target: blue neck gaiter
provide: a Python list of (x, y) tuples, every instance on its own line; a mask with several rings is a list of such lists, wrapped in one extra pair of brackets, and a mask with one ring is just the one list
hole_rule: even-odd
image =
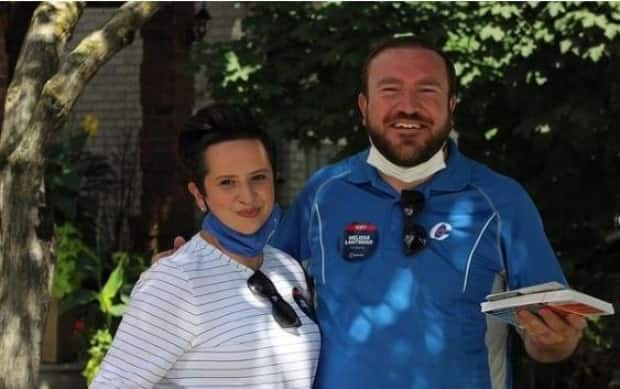
[(206, 231), (215, 237), (224, 249), (234, 254), (250, 257), (254, 257), (260, 255), (264, 247), (275, 230), (279, 222), (281, 214), (281, 208), (275, 203), (272, 212), (261, 228), (252, 234), (248, 235), (237, 232), (224, 224), (210, 211), (204, 218), (202, 224), (202, 230)]

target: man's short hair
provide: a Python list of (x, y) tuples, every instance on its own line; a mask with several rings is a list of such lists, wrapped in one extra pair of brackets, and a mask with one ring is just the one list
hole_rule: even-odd
[(380, 42), (373, 47), (364, 61), (361, 76), (362, 93), (367, 96), (368, 94), (368, 74), (370, 65), (373, 59), (385, 50), (399, 48), (420, 48), (430, 50), (438, 54), (444, 61), (448, 78), (449, 92), (450, 97), (456, 96), (457, 92), (457, 80), (455, 68), (453, 63), (443, 50), (419, 38), (411, 36), (404, 36), (389, 38)]

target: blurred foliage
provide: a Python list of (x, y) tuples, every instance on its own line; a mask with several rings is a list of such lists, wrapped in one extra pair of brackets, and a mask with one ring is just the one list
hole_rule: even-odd
[[(84, 374), (89, 380), (93, 378), (124, 312), (132, 287), (146, 267), (142, 257), (119, 250), (122, 230), (115, 225), (112, 242), (103, 249), (101, 244), (103, 227), (99, 224), (101, 206), (106, 206), (108, 211), (112, 210), (117, 224), (125, 217), (132, 193), (128, 187), (132, 179), (123, 169), (118, 173), (112, 166), (125, 166), (124, 161), (130, 153), (127, 142), (119, 154), (101, 155), (89, 151), (86, 146), (89, 138), (99, 134), (99, 121), (94, 114), (86, 114), (78, 126), (67, 125), (49, 151), (46, 162), (46, 193), (52, 206), (57, 239), (56, 262), (52, 286), (52, 296), (60, 300), (61, 316), (68, 313), (77, 318), (85, 328), (78, 333), (85, 338), (85, 343), (90, 345), (86, 353), (82, 352), (77, 358), (87, 358)], [(117, 200), (112, 206), (106, 196), (114, 195)]]
[[(485, 2), (339, 3), (260, 3), (254, 5), (243, 23), (244, 37), (235, 41), (196, 45), (194, 61), (195, 71), (205, 71), (212, 97), (246, 103), (278, 138), (299, 140), (306, 145), (316, 145), (324, 139), (348, 141), (347, 153), (367, 146), (365, 130), (361, 127), (356, 106), (361, 66), (366, 54), (374, 43), (388, 36), (410, 34), (423, 37), (443, 47), (454, 61), (460, 81), (459, 103), (456, 118), (460, 147), (468, 155), (520, 181), (530, 192), (543, 216), (548, 234), (574, 287), (617, 302), (619, 297), (620, 253), (605, 248), (601, 243), (613, 227), (613, 216), (620, 213), (620, 123), (620, 2)], [(581, 387), (598, 387), (610, 376), (611, 360), (620, 358), (620, 322), (614, 317), (592, 323), (586, 335), (589, 340), (573, 359), (560, 367), (559, 380), (572, 387), (570, 382), (578, 382)]]
[[(96, 261), (96, 257), (92, 250), (80, 239), (80, 234), (72, 224), (68, 222), (57, 228), (56, 233), (58, 243), (57, 248), (56, 263), (51, 295), (57, 299), (62, 300), (66, 297), (70, 296), (81, 288), (82, 283), (91, 272), (92, 263)], [(60, 307), (63, 312), (67, 310), (66, 307)]]
[(85, 367), (82, 373), (89, 383), (93, 380), (105, 355), (111, 344), (111, 340), (129, 301), (129, 295), (139, 276), (146, 268), (142, 257), (132, 255), (122, 252), (113, 254), (113, 261), (116, 265), (103, 285), (97, 290), (84, 289), (75, 294), (76, 300), (81, 304), (97, 303), (98, 310), (92, 324), (87, 332), (89, 339), (90, 346), (87, 352), (87, 359)]
[(131, 290), (134, 284), (146, 267), (142, 257), (122, 252), (113, 253), (111, 260), (112, 270), (107, 269), (109, 260), (103, 261), (82, 238), (81, 233), (70, 223), (66, 223), (57, 229), (58, 244), (57, 251), (57, 261), (53, 283), (53, 296), (61, 300), (61, 314), (71, 312), (82, 319), (85, 326), (84, 335), (90, 344), (86, 355), (79, 355), (88, 359), (83, 374), (90, 382), (98, 370), (98, 367), (110, 344), (105, 339), (105, 335), (112, 337), (126, 308)]
[(88, 384), (90, 384), (99, 371), (101, 363), (103, 360), (107, 351), (111, 346), (113, 337), (109, 329), (102, 329), (97, 331), (91, 338), (89, 343), (88, 354), (89, 358), (82, 375), (86, 378)]
[(73, 222), (84, 233), (91, 237), (95, 234), (96, 227), (96, 213), (99, 206), (98, 194), (111, 192), (118, 189), (116, 174), (107, 157), (87, 150), (86, 145), (90, 136), (94, 136), (98, 130), (98, 120), (91, 114), (87, 114), (82, 121), (81, 126), (77, 127), (68, 124), (51, 145), (46, 156), (46, 175), (45, 180), (48, 203), (52, 206), (55, 225), (59, 226), (66, 222)]

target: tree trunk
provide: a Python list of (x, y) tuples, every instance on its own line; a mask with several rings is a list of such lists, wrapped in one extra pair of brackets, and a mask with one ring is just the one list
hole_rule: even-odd
[(132, 221), (135, 231), (135, 250), (140, 251), (149, 251), (156, 252), (171, 247), (174, 237), (180, 234), (191, 236), (195, 230), (195, 224), (193, 218), (194, 207), (179, 173), (179, 165), (176, 155), (176, 142), (185, 120), (191, 113), (193, 102), (193, 77), (179, 73), (180, 66), (189, 60), (191, 43), (188, 39), (188, 26), (193, 22), (194, 10), (193, 3), (175, 3), (158, 14), (143, 30), (143, 62), (141, 66), (141, 100), (143, 111), (143, 124), (140, 133), (140, 153), (142, 172), (142, 195), (140, 216)]
[[(0, 7), (0, 106), (3, 106), (6, 94), (6, 90), (8, 85), (9, 75), (9, 69), (8, 52), (6, 42), (6, 38), (8, 30), (8, 6), (4, 7)], [(0, 110), (0, 128), (1, 130), (3, 119), (3, 110)]]
[(120, 8), (102, 29), (86, 37), (64, 61), (55, 75), (64, 46), (80, 16), (84, 4), (65, 2), (61, 3), (43, 3), (36, 10), (19, 59), (13, 81), (8, 91), (3, 128), (0, 140), (0, 388), (34, 388), (37, 383), (41, 337), (53, 271), (53, 225), (45, 199), (44, 182), (45, 155), (50, 138), (65, 122), (68, 114), (86, 84), (109, 58), (132, 41), (134, 35), (160, 6), (153, 3), (129, 3)]

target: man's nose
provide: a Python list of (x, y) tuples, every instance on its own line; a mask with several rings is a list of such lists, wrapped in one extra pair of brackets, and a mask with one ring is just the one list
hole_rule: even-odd
[(419, 100), (416, 98), (415, 93), (411, 92), (412, 93), (407, 93), (403, 94), (399, 100), (398, 106), (398, 110), (403, 113), (408, 114), (408, 115), (417, 113), (420, 109), (419, 104)]

